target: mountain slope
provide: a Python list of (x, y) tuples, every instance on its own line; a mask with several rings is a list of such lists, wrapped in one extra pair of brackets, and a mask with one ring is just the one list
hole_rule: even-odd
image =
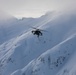
[[(45, 24), (55, 15), (51, 13), (51, 15), (50, 16), (46, 15), (44, 15), (39, 18), (26, 18), (19, 20), (13, 17), (10, 18), (12, 19), (8, 19), (5, 23), (4, 18), (2, 22), (0, 22), (1, 23), (0, 26), (0, 44), (1, 44), (15, 37), (17, 37), (17, 36), (22, 34), (30, 30), (32, 30), (31, 26), (35, 26), (36, 27), (40, 25)], [(7, 14), (9, 15), (6, 14), (6, 16), (10, 17), (9, 16), (11, 15)], [(14, 21), (11, 21), (12, 20)]]
[[(51, 75), (56, 75), (59, 70), (62, 70), (60, 69), (64, 67), (63, 66), (68, 62), (66, 61), (70, 59), (70, 58), (74, 53), (74, 51), (76, 55), (76, 49), (75, 48), (76, 44), (74, 42), (76, 39), (76, 35), (75, 35), (62, 42), (54, 47), (55, 48), (50, 49), (42, 54), (40, 55), (42, 56), (40, 56), (30, 64), (29, 64), (24, 68), (20, 71), (22, 71), (22, 74), (29, 75), (41, 75), (39, 74), (44, 75), (48, 75), (46, 74)], [(18, 74), (14, 74), (17, 73), (17, 70), (13, 75), (17, 75)], [(59, 74), (62, 75), (64, 74)], [(74, 63), (73, 65), (75, 65)], [(74, 59), (73, 60), (74, 62)]]
[[(61, 75), (61, 71), (59, 70), (63, 69), (65, 64), (67, 64), (71, 57), (74, 53), (76, 48), (75, 49), (76, 41), (75, 43), (76, 39), (76, 15), (74, 14), (69, 14), (69, 15), (61, 13), (55, 13), (51, 18), (50, 16), (46, 18), (45, 16), (47, 16), (51, 14), (45, 15), (37, 19), (28, 20), (24, 20), (17, 23), (16, 21), (15, 24), (10, 27), (12, 30), (13, 31), (13, 29), (11, 28), (16, 25), (16, 29), (18, 28), (19, 33), (16, 31), (18, 33), (13, 32), (11, 35), (12, 37), (8, 39), (9, 40), (3, 42), (0, 46), (0, 74), (3, 75), (55, 75), (59, 72)], [(46, 30), (46, 32), (42, 32), (43, 34), (43, 36), (40, 36), (38, 40), (37, 36), (33, 35), (31, 32), (32, 29), (28, 28), (28, 26), (26, 26), (29, 24), (33, 26), (38, 26), (38, 28), (45, 30)], [(20, 25), (20, 24), (24, 23), (28, 24), (26, 25), (23, 25), (20, 31), (19, 30), (21, 26)], [(24, 27), (26, 27), (26, 30), (24, 30)], [(13, 35), (17, 35), (16, 36), (12, 36)], [(18, 25), (18, 23), (19, 24), (19, 28)]]

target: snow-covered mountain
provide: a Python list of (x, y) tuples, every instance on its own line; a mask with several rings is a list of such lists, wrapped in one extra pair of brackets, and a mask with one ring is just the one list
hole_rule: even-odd
[[(21, 20), (16, 19), (16, 20), (10, 23), (5, 26), (5, 23), (3, 26), (3, 30), (1, 27), (0, 32), (0, 66), (0, 75), (75, 75), (76, 73), (76, 62), (75, 64), (76, 58), (76, 14), (74, 13), (69, 13), (69, 15), (67, 11), (67, 13), (52, 12), (54, 13), (49, 13), (40, 17), (41, 18), (25, 18)], [(43, 35), (38, 38), (37, 37), (37, 36), (32, 34), (31, 32), (33, 29), (32, 30), (31, 26), (39, 28), (46, 31), (42, 31)]]

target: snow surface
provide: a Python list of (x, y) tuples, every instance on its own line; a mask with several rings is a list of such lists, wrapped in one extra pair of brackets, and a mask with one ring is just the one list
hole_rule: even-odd
[[(13, 21), (11, 23), (9, 19), (7, 22), (8, 23), (3, 23), (3, 25), (0, 25), (0, 75), (76, 75), (76, 40), (76, 14), (72, 13), (66, 14), (69, 12), (65, 13), (53, 12), (42, 16), (39, 18), (24, 18), (21, 20), (16, 19), (12, 17), (12, 18), (16, 20)], [(34, 29), (32, 29), (31, 26), (33, 26), (41, 29), (46, 31), (42, 31), (43, 35), (38, 38), (30, 32)]]

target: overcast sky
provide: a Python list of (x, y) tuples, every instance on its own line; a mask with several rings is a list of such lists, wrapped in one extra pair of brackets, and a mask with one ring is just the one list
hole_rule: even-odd
[(24, 17), (22, 16), (27, 17), (37, 17), (41, 15), (46, 13), (48, 11), (59, 10), (64, 9), (68, 8), (66, 9), (72, 9), (70, 8), (75, 9), (76, 5), (76, 0), (0, 0), (0, 9), (5, 11), (17, 17)]

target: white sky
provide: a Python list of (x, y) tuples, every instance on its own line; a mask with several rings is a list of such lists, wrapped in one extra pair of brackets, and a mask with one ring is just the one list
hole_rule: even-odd
[(48, 11), (57, 10), (61, 10), (62, 8), (62, 10), (67, 8), (68, 9), (72, 9), (70, 8), (75, 9), (76, 5), (76, 0), (0, 0), (0, 9), (5, 11), (17, 17), (36, 17), (41, 16), (41, 15), (46, 13)]

